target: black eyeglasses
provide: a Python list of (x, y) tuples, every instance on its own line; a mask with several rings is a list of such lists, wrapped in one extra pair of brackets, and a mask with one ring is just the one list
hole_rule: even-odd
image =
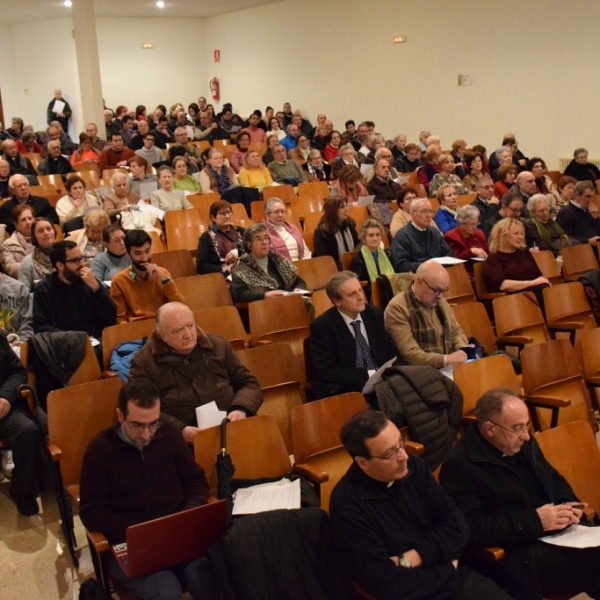
[(82, 262), (83, 261), (83, 257), (77, 257), (79, 258), (65, 259), (64, 263), (69, 263), (71, 262), (77, 264)]
[(130, 428), (137, 432), (141, 432), (148, 428), (149, 433), (154, 433), (160, 428), (162, 424), (160, 420), (153, 421), (155, 422), (147, 424), (137, 422), (133, 422), (125, 421)]
[(441, 295), (449, 290), (449, 287), (440, 290), (433, 287), (423, 278), (421, 276), (421, 279), (432, 292), (436, 295)]
[(390, 461), (394, 459), (400, 451), (405, 449), (406, 445), (406, 440), (403, 438), (401, 438), (398, 445), (391, 450), (387, 455), (383, 456), (374, 455), (370, 455), (370, 458), (375, 458)]

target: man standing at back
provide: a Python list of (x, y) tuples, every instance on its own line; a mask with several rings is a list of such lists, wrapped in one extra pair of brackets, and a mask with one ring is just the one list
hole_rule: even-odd
[[(99, 433), (90, 443), (84, 455), (81, 479), (81, 495), (80, 516), (87, 530), (103, 532), (112, 546), (126, 541), (126, 529), (131, 526), (206, 504), (209, 496), (209, 487), (202, 468), (197, 465), (177, 428), (160, 420), (161, 404), (158, 389), (148, 380), (136, 380), (125, 385), (120, 392), (117, 413), (119, 424)], [(181, 598), (183, 581), (194, 600), (202, 600), (217, 597), (207, 574), (206, 559), (198, 559), (185, 564), (130, 580), (111, 555), (110, 573), (112, 577), (144, 599), (172, 600)]]
[(125, 247), (131, 259), (131, 265), (118, 273), (112, 279), (110, 295), (117, 308), (117, 323), (125, 323), (154, 317), (158, 308), (167, 302), (177, 301), (185, 303), (185, 299), (179, 291), (167, 270), (152, 263), (152, 240), (148, 233), (142, 230), (130, 230), (125, 237)]

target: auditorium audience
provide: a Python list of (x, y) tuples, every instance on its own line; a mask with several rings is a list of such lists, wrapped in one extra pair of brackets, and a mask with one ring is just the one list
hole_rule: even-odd
[(458, 204), (457, 201), (457, 192), (455, 186), (448, 184), (444, 184), (437, 190), (436, 197), (440, 205), (434, 217), (435, 222), (442, 234), (444, 234), (457, 226), (456, 213)]
[(473, 257), (482, 260), (486, 258), (489, 251), (485, 237), (482, 231), (477, 228), (479, 220), (479, 211), (477, 207), (473, 205), (468, 205), (458, 209), (456, 216), (457, 226), (445, 233), (444, 238), (455, 256), (460, 259), (468, 261), (465, 266), (469, 274), (473, 275)]
[[(67, 194), (58, 200), (55, 208), (60, 220), (60, 224), (64, 227), (67, 222), (82, 216), (91, 208), (95, 207), (100, 208), (100, 203), (97, 197), (93, 194), (86, 192), (86, 182), (78, 175), (74, 174), (67, 178), (65, 185)], [(76, 225), (81, 225), (79, 220)]]
[(31, 227), (35, 218), (34, 210), (26, 204), (15, 206), (12, 212), (12, 219), (14, 224), (15, 230), (8, 239), (5, 240), (0, 247), (0, 260), (4, 272), (14, 279), (18, 278), (21, 264), (26, 255), (31, 254), (35, 248), (31, 242)]
[(259, 153), (255, 150), (250, 149), (245, 153), (243, 160), (243, 166), (239, 172), (238, 177), (238, 181), (242, 186), (255, 188), (260, 190), (267, 185), (272, 185), (273, 181), (269, 170), (262, 162)]
[(594, 183), (597, 179), (600, 179), (600, 170), (592, 163), (588, 163), (588, 151), (584, 148), (577, 148), (573, 154), (574, 157), (566, 168), (565, 167), (564, 175), (572, 177), (579, 181), (590, 181)]
[(52, 272), (52, 266), (49, 256), (50, 251), (55, 241), (56, 234), (55, 233), (54, 224), (47, 217), (37, 217), (31, 225), (31, 242), (34, 247), (34, 251), (24, 257), (21, 263), (19, 271), (19, 279), (27, 288), (30, 292), (33, 291), (34, 285), (48, 274)]
[(173, 168), (166, 166), (161, 166), (158, 171), (158, 181), (161, 189), (151, 193), (151, 204), (156, 207), (166, 212), (171, 210), (188, 209), (193, 208), (192, 204), (185, 198), (185, 194), (183, 190), (174, 189), (173, 184)]
[(201, 187), (199, 183), (192, 175), (188, 174), (188, 162), (184, 156), (180, 156), (173, 158), (172, 165), (174, 171), (173, 184), (173, 190), (181, 190), (193, 193), (201, 193)]
[(452, 155), (453, 154), (442, 154), (437, 161), (441, 172), (435, 174), (431, 179), (428, 190), (429, 197), (436, 197), (438, 189), (444, 185), (453, 185), (457, 194), (468, 194), (469, 192), (468, 188), (463, 184), (460, 177), (455, 172), (456, 164)]
[(216, 148), (212, 148), (208, 153), (208, 159), (206, 164), (200, 175), (200, 186), (204, 192), (212, 191), (217, 193), (221, 196), (234, 185), (238, 185), (238, 180), (237, 176), (232, 168), (224, 164), (224, 156), (222, 151)]
[(88, 264), (98, 255), (104, 252), (105, 248), (102, 241), (102, 232), (110, 223), (110, 218), (104, 210), (94, 210), (87, 213), (83, 218), (83, 227), (70, 232), (67, 239), (74, 241), (81, 252), (84, 263)]
[(275, 197), (271, 197), (266, 202), (264, 208), (264, 223), (267, 227), (270, 238), (270, 249), (290, 261), (294, 261), (309, 258), (311, 257), (311, 253), (304, 241), (301, 231), (293, 224), (286, 220), (286, 207), (283, 201)]

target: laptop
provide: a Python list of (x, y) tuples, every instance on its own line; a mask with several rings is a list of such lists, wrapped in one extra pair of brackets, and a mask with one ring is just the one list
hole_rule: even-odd
[(112, 546), (113, 553), (124, 573), (131, 579), (171, 567), (206, 555), (209, 547), (225, 533), (227, 522), (227, 503), (225, 499), (197, 507), (133, 526), (128, 527), (126, 531), (126, 543)]

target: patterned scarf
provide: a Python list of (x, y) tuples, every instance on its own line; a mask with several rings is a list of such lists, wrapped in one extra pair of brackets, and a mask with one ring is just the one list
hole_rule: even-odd
[[(558, 239), (566, 234), (560, 225), (551, 219), (550, 218), (546, 224), (539, 222), (536, 218), (532, 218), (532, 222), (534, 223), (541, 238), (544, 243), (549, 244), (551, 243), (552, 239)], [(551, 229), (555, 233), (555, 237), (551, 235)]]
[(219, 173), (209, 164), (205, 167), (207, 168), (215, 180), (218, 188), (219, 195), (222, 196), (231, 186), (231, 182), (228, 175), (226, 166), (223, 166)]
[(339, 260), (341, 262), (343, 253), (354, 251), (354, 242), (349, 227), (342, 224), (342, 226), (338, 232), (334, 236), (336, 240), (337, 244)]
[(222, 263), (229, 252), (237, 248), (239, 257), (244, 253), (242, 245), (241, 237), (237, 229), (233, 225), (226, 231), (219, 229), (216, 225), (212, 224), (209, 229), (209, 235), (212, 239), (215, 250)]
[(439, 300), (438, 305), (434, 308), (443, 327), (443, 342), (439, 339), (437, 330), (427, 317), (427, 309), (419, 302), (412, 288), (407, 290), (405, 295), (409, 309), (411, 328), (413, 336), (420, 348), (426, 352), (431, 352), (447, 354), (452, 353), (452, 337), (450, 325), (450, 320), (448, 312), (448, 306), (443, 299)]
[(44, 278), (45, 276), (53, 271), (52, 265), (48, 255), (44, 253), (38, 248), (36, 247), (33, 252), (33, 264), (35, 271), (40, 277), (40, 279)]
[[(231, 272), (238, 277), (250, 290), (258, 292), (265, 292), (280, 289), (280, 282), (264, 271), (252, 257), (250, 254), (246, 254), (237, 260)], [(268, 257), (269, 263), (274, 266), (283, 280), (285, 290), (290, 291), (294, 289), (298, 274), (297, 268), (279, 254), (269, 251)]]

